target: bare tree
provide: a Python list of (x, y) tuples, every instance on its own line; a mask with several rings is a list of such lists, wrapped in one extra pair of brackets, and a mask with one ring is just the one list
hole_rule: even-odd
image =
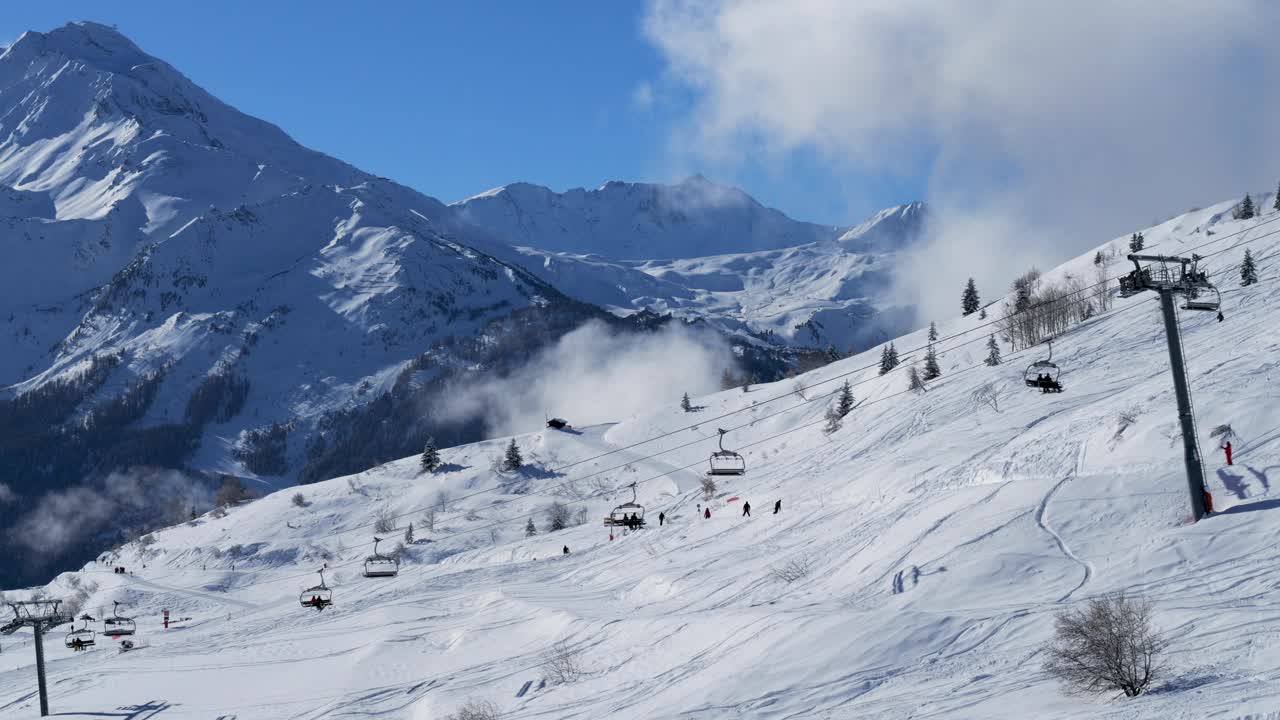
[(799, 379), (793, 380), (792, 389), (793, 393), (802, 400), (807, 400), (805, 393), (807, 388), (803, 381)]
[(450, 512), (450, 505), (452, 498), (449, 492), (446, 489), (442, 488), (436, 492), (433, 508), (441, 512)]
[(554, 644), (544, 657), (542, 668), (545, 674), (546, 679), (552, 682), (561, 684), (574, 682), (584, 674), (581, 649), (574, 647), (566, 640), (561, 640)]
[(292, 496), (291, 501), (294, 506), (306, 508), (308, 504), (303, 493), (297, 492)]
[(429, 532), (434, 532), (436, 524), (437, 512), (436, 507), (431, 507), (424, 511), (419, 524)]
[(984, 405), (988, 406), (996, 412), (1000, 412), (999, 403), (1001, 398), (1005, 392), (1005, 387), (994, 382), (989, 382), (979, 386), (973, 391), (970, 396), (975, 406)]
[(1140, 695), (1163, 669), (1160, 660), (1164, 644), (1152, 626), (1152, 605), (1148, 600), (1118, 594), (1089, 601), (1086, 607), (1074, 610), (1065, 610), (1056, 616), (1054, 638), (1048, 650), (1049, 658), (1044, 667), (1048, 672), (1073, 689), (1086, 692), (1106, 692), (1121, 690), (1128, 698)]
[(801, 554), (771, 568), (769, 574), (773, 579), (790, 584), (809, 576), (813, 563), (812, 557), (808, 554)]
[(501, 716), (497, 707), (493, 702), (469, 699), (454, 713), (448, 716), (446, 720), (498, 720)]
[(396, 530), (396, 519), (394, 514), (389, 507), (383, 506), (375, 510), (374, 531), (378, 533), (389, 533)]
[(584, 506), (578, 508), (574, 515), (574, 524), (580, 526), (585, 524), (589, 516), (589, 510)]
[(908, 367), (907, 372), (909, 390), (913, 392), (924, 392), (926, 388), (922, 376), (916, 367), (913, 365)]
[(717, 490), (717, 485), (712, 477), (708, 475), (703, 477), (701, 481), (701, 488), (705, 500), (711, 500), (714, 496)]
[(554, 501), (545, 509), (549, 531), (556, 531), (568, 528), (572, 518), (572, 512), (569, 506), (559, 501)]

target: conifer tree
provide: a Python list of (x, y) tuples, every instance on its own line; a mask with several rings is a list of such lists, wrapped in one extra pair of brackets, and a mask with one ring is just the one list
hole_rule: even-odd
[(886, 345), (882, 348), (882, 352), (880, 360), (879, 373), (882, 377), (891, 370), (891, 366), (889, 356), (889, 346)]
[(979, 319), (983, 320), (987, 319), (987, 312), (985, 306), (979, 310)]
[(423, 471), (432, 472), (439, 468), (441, 461), (440, 456), (433, 437), (429, 437), (425, 444), (424, 450), (421, 456), (421, 467)]
[(1101, 250), (1096, 252), (1093, 262), (1096, 266), (1100, 266), (1104, 264), (1105, 260), (1105, 256)]
[(894, 343), (890, 343), (889, 349), (890, 369), (896, 368), (900, 363), (899, 354)]
[(537, 530), (532, 517), (527, 520), (525, 529), (525, 533), (526, 537), (531, 537), (537, 535)]
[(410, 522), (404, 534), (404, 542), (407, 544), (414, 544), (414, 529), (413, 524), (414, 523)]
[(683, 411), (687, 413), (692, 411), (692, 407), (688, 393), (684, 393), (681, 401), (680, 406)]
[(924, 365), (923, 379), (927, 381), (936, 379), (941, 376), (941, 371), (934, 347), (931, 343), (927, 349)]
[(1254, 217), (1255, 213), (1254, 204), (1249, 194), (1246, 194), (1243, 200), (1239, 206), (1236, 215), (1237, 219), (1250, 219)]
[(1001, 351), (993, 333), (989, 338), (987, 345), (988, 350), (988, 354), (984, 362), (989, 366), (998, 366), (1001, 362)]
[(971, 276), (968, 280), (962, 295), (962, 313), (966, 316), (976, 312), (979, 308), (980, 304), (980, 300), (974, 279)]
[(1241, 286), (1248, 286), (1258, 282), (1256, 265), (1250, 249), (1246, 249), (1241, 266)]
[(837, 400), (836, 411), (841, 418), (847, 416), (855, 406), (855, 401), (850, 384), (847, 379), (843, 384)]
[(506, 450), (503, 465), (503, 470), (508, 471), (512, 471), (517, 470), (523, 467), (523, 458), (515, 439), (512, 439)]
[(929, 329), (928, 336), (928, 341), (931, 343), (938, 341), (938, 334), (935, 322), (931, 322)]
[(1143, 234), (1139, 232), (1140, 233), (1133, 233), (1130, 238), (1129, 247), (1131, 252), (1135, 253), (1139, 252), (1143, 249), (1145, 241)]
[(1273, 209), (1280, 211), (1280, 186), (1278, 186), (1273, 205)]

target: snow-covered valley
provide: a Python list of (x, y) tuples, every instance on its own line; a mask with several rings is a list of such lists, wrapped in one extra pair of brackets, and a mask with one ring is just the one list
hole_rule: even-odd
[[(1176, 410), (1158, 304), (1150, 293), (1124, 299), (1053, 338), (1065, 393), (1045, 394), (1023, 385), (1024, 368), (1045, 356), (1045, 345), (1011, 351), (994, 368), (983, 361), (1001, 309), (938, 323), (941, 377), (910, 392), (904, 372), (923, 361), (925, 330), (894, 339), (904, 365), (880, 376), (878, 346), (795, 378), (691, 398), (693, 412), (679, 409), (681, 388), (663, 388), (667, 407), (599, 425), (537, 432), (444, 449), (441, 469), (429, 474), (413, 456), (360, 473), (278, 493), (161, 531), (111, 551), (40, 589), (100, 618), (116, 602), (139, 623), (135, 650), (123, 654), (107, 639), (77, 654), (48, 638), (52, 711), (71, 717), (197, 718), (446, 717), (469, 699), (491, 701), (508, 718), (1246, 718), (1280, 711), (1280, 616), (1275, 599), (1280, 503), (1270, 473), (1280, 466), (1280, 404), (1269, 374), (1277, 370), (1276, 257), (1280, 256), (1280, 212), (1236, 222), (1225, 202), (1145, 230), (1148, 252), (1199, 256), (1221, 291), (1224, 316), (1182, 311), (1181, 326), (1215, 514), (1190, 525)], [(1151, 691), (1136, 699), (1066, 694), (1041, 668), (1055, 612), (1116, 590), (1151, 598), (1158, 627), (1167, 635), (1169, 668)], [(30, 635), (22, 631), (4, 641), (0, 664), (0, 716), (36, 717)], [(383, 550), (414, 523), (397, 578), (364, 578), (361, 571), (379, 522), (395, 525)], [(1124, 237), (1044, 274), (1044, 282), (1093, 277), (1097, 252), (1110, 279), (1127, 272)], [(724, 478), (710, 501), (699, 488), (719, 429), (748, 463), (746, 476)], [(632, 532), (602, 528), (600, 518), (630, 497), (633, 482), (650, 527)], [(859, 403), (835, 432), (824, 433), (825, 412), (846, 379)], [(545, 513), (555, 500), (585, 511), (585, 522), (551, 533)], [(1229, 423), (1235, 432), (1235, 464), (1226, 467), (1210, 429)], [(322, 569), (334, 604), (320, 612), (302, 605)], [(1261, 282), (1241, 288), (1238, 265), (1246, 248), (1259, 260)], [(526, 466), (507, 473), (494, 463), (512, 439), (522, 448)], [(549, 681), (548, 658), (567, 648), (577, 671)], [(166, 631), (159, 625), (164, 610), (189, 620)], [(984, 386), (999, 394), (994, 407), (972, 398)]]

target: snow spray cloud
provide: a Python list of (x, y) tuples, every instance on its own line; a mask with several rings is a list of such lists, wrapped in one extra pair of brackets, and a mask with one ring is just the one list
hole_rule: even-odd
[(721, 372), (733, 362), (728, 346), (707, 340), (682, 327), (669, 326), (655, 333), (633, 334), (615, 333), (594, 320), (571, 332), (515, 372), (505, 378), (454, 388), (444, 410), (444, 417), (458, 421), (482, 417), (490, 434), (497, 436), (521, 433), (542, 427), (546, 415), (561, 416), (578, 426), (613, 421), (662, 405), (677, 406), (684, 391), (696, 395), (718, 390)]
[(1143, 1), (1026, 2), (1018, 0), (942, 4), (920, 0), (807, 0), (790, 4), (760, 0), (651, 0), (644, 22), (645, 33), (667, 61), (666, 81), (693, 93), (687, 125), (673, 130), (673, 154), (733, 166), (735, 157), (786, 157), (798, 151), (817, 151), (841, 180), (910, 177), (927, 167), (927, 197), (933, 216), (920, 259), (907, 263), (905, 279), (927, 318), (954, 315), (964, 277), (975, 273), (990, 298), (1034, 257), (1045, 266), (1192, 207), (1273, 187), (1267, 153), (1258, 152), (1280, 120), (1280, 100), (1262, 88), (1280, 69), (1280, 49), (1270, 35), (1280, 17), (1280, 5), (1262, 0), (1224, 0), (1212, 3)]
[(137, 468), (128, 471), (111, 473), (96, 483), (88, 483), (50, 492), (39, 498), (30, 512), (18, 519), (8, 533), (13, 542), (24, 547), (40, 561), (54, 559), (100, 534), (126, 530), (130, 526), (152, 528), (180, 522), (189, 508), (211, 506), (212, 490), (179, 471), (147, 468)]

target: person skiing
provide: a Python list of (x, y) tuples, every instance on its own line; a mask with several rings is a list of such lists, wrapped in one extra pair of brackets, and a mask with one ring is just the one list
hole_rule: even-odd
[(563, 547), (562, 554), (565, 555), (570, 554), (570, 551), (566, 544)]
[(773, 514), (777, 514), (780, 512), (782, 504), (780, 499), (776, 500), (774, 509)]
[(1214, 513), (1212, 496), (1207, 489), (1203, 491), (1203, 501), (1206, 515)]
[(708, 519), (712, 516), (711, 515), (709, 507), (707, 507), (704, 511), (704, 519)]
[(662, 512), (660, 512), (659, 517), (660, 527), (664, 524), (665, 520), (665, 514)]
[(1224, 320), (1224, 316), (1223, 314), (1220, 310), (1217, 315), (1217, 321), (1219, 322), (1223, 322)]
[(1231, 442), (1229, 440), (1220, 448), (1225, 452), (1226, 464), (1230, 467), (1233, 463), (1233, 450)]
[(743, 511), (742, 515), (746, 517), (750, 517), (750, 505), (749, 501), (745, 501), (743, 507)]

